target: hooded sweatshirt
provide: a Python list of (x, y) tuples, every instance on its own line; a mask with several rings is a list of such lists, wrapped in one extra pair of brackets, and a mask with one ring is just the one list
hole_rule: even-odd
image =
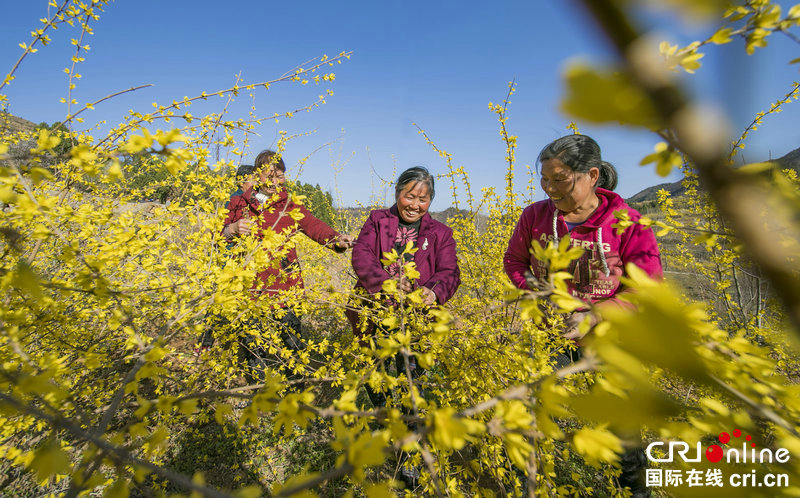
[(652, 230), (637, 224), (627, 227), (619, 236), (612, 226), (617, 221), (613, 214), (615, 210), (627, 209), (632, 221), (637, 221), (642, 215), (628, 206), (618, 194), (598, 187), (595, 192), (600, 202), (597, 208), (586, 221), (570, 231), (561, 213), (550, 199), (537, 202), (529, 206), (524, 210), (509, 242), (504, 258), (504, 268), (514, 285), (526, 290), (525, 272), (532, 272), (537, 278), (544, 279), (548, 274), (547, 262), (536, 260), (530, 247), (532, 243), (538, 243), (543, 247), (554, 238), (556, 242), (566, 235), (570, 236), (572, 246), (584, 248), (585, 252), (580, 258), (572, 262), (568, 270), (574, 277), (567, 281), (569, 293), (587, 302), (611, 300), (621, 291), (620, 279), (627, 263), (633, 263), (654, 278), (662, 278), (663, 272), (657, 242)]

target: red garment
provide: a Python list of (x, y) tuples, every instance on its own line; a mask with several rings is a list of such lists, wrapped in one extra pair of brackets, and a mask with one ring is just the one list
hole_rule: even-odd
[[(422, 216), (416, 243), (418, 249), (414, 256), (417, 271), (421, 274), (415, 285), (427, 287), (433, 291), (439, 304), (444, 304), (453, 296), (460, 284), (460, 273), (456, 253), (456, 246), (452, 230), (426, 213)], [(381, 262), (383, 252), (391, 252), (394, 247), (399, 225), (399, 215), (395, 204), (389, 209), (373, 210), (363, 226), (353, 248), (352, 257), (352, 264), (358, 279), (357, 286), (365, 289), (371, 293), (381, 292), (383, 282), (391, 278)]]
[[(425, 286), (433, 291), (439, 304), (444, 304), (454, 295), (460, 284), (460, 271), (456, 254), (456, 245), (452, 229), (425, 213), (421, 219), (416, 241), (417, 250), (413, 259), (420, 274), (414, 287)], [(352, 264), (357, 277), (356, 290), (364, 289), (371, 294), (381, 293), (383, 282), (392, 278), (381, 261), (383, 252), (390, 252), (394, 249), (398, 234), (399, 218), (397, 206), (393, 204), (391, 208), (372, 211), (363, 226), (353, 248), (352, 257)], [(374, 334), (376, 324), (369, 321), (366, 325), (366, 330), (362, 331), (359, 315), (361, 306), (347, 308), (346, 315), (351, 324), (355, 335), (362, 338)]]
[[(285, 189), (277, 195), (277, 201), (271, 199), (262, 205), (258, 201), (251, 187), (241, 195), (232, 197), (228, 206), (228, 212), (223, 228), (243, 218), (246, 213), (249, 218), (255, 220), (259, 228), (256, 235), (259, 239), (263, 238), (263, 230), (270, 229), (279, 234), (284, 234), (287, 240), (298, 232), (302, 232), (316, 242), (339, 252), (344, 252), (347, 248), (339, 248), (335, 244), (340, 234), (325, 223), (313, 216), (305, 206), (296, 204), (288, 199), (288, 194)], [(260, 271), (257, 279), (251, 288), (258, 295), (264, 294), (271, 295), (296, 287), (303, 288), (303, 281), (295, 248), (291, 247), (281, 261), (279, 267), (271, 266)], [(300, 220), (296, 221), (288, 214), (297, 208), (303, 216)]]
[[(612, 226), (616, 221), (614, 210), (627, 209), (632, 221), (637, 221), (641, 216), (637, 211), (629, 207), (618, 194), (598, 187), (596, 191), (600, 204), (594, 213), (582, 224), (574, 228), (570, 235), (572, 246), (581, 246), (587, 251), (569, 269), (574, 278), (566, 282), (571, 294), (588, 302), (607, 300), (618, 301), (614, 298), (621, 290), (619, 280), (627, 263), (634, 263), (652, 277), (661, 279), (663, 271), (655, 235), (651, 229), (635, 224), (625, 229), (620, 236)], [(559, 240), (570, 232), (561, 212), (557, 211), (552, 200), (548, 199), (529, 205), (523, 212), (508, 245), (504, 258), (504, 268), (515, 286), (526, 289), (525, 272), (532, 272), (539, 279), (547, 278), (546, 263), (535, 258), (530, 248), (533, 242), (544, 246), (555, 237)]]

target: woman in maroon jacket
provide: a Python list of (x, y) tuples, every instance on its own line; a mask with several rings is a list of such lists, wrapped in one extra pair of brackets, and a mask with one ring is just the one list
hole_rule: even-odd
[[(357, 277), (356, 293), (379, 296), (385, 281), (392, 279), (397, 280), (399, 288), (404, 292), (411, 292), (420, 287), (424, 304), (431, 306), (446, 303), (455, 293), (460, 283), (460, 275), (452, 229), (434, 219), (427, 213), (435, 193), (433, 176), (424, 167), (413, 167), (400, 174), (395, 187), (396, 203), (391, 208), (372, 211), (361, 230), (353, 248), (352, 264)], [(356, 336), (363, 339), (374, 334), (377, 327), (371, 320), (361, 319), (357, 310), (348, 308), (347, 315)], [(420, 275), (415, 281), (411, 282), (403, 276), (403, 264), (413, 260)], [(390, 253), (394, 249), (399, 255), (397, 261), (389, 265), (382, 263), (383, 253)], [(371, 396), (375, 405), (381, 405), (386, 398)], [(413, 254), (405, 251), (409, 243), (417, 249)], [(411, 365), (412, 372), (419, 373), (415, 365)]]
[[(452, 229), (432, 218), (427, 212), (435, 194), (433, 177), (424, 167), (413, 167), (400, 174), (395, 186), (396, 202), (390, 209), (373, 210), (362, 228), (353, 248), (352, 263), (357, 277), (356, 294), (380, 295), (384, 282), (391, 279), (397, 280), (399, 288), (405, 293), (421, 289), (424, 304), (431, 306), (446, 303), (455, 293), (460, 283), (460, 275)], [(352, 308), (347, 310), (347, 316), (357, 337), (364, 339), (374, 334), (378, 327), (372, 320), (359, 318), (359, 312)], [(402, 465), (401, 476), (412, 490), (420, 476), (416, 467)], [(386, 402), (385, 393), (374, 391), (368, 383), (365, 388), (374, 406), (384, 406)], [(414, 261), (420, 275), (414, 282), (404, 278), (403, 264)], [(400, 255), (393, 264), (386, 265), (381, 261), (383, 254), (394, 250)], [(416, 363), (415, 356), (410, 356), (408, 366), (414, 379), (423, 371)], [(405, 372), (405, 361), (399, 353), (395, 358), (397, 372)], [(413, 253), (405, 251), (409, 243), (418, 250)]]
[[(222, 233), (229, 240), (253, 233), (260, 240), (267, 229), (284, 236), (286, 241), (298, 232), (303, 233), (319, 244), (329, 247), (341, 253), (353, 245), (353, 237), (339, 233), (311, 214), (308, 209), (291, 201), (285, 186), (285, 165), (281, 157), (273, 151), (265, 150), (256, 157), (254, 169), (258, 177), (256, 184), (248, 188), (240, 195), (231, 198)], [(259, 271), (250, 291), (253, 299), (274, 296), (282, 291), (304, 286), (295, 248), (290, 247), (278, 265), (271, 265)], [(287, 348), (295, 351), (304, 349), (305, 345), (300, 338), (300, 320), (291, 309), (285, 309), (271, 318), (280, 323), (280, 336)], [(245, 334), (242, 344), (242, 353), (250, 367), (247, 376), (254, 380), (262, 380), (267, 354), (251, 334)], [(303, 216), (296, 221), (289, 213), (297, 209)], [(261, 329), (261, 324), (255, 324), (256, 328)]]
[[(355, 289), (364, 289), (370, 294), (380, 294), (384, 282), (391, 279), (398, 280), (401, 291), (410, 292), (421, 287), (424, 304), (431, 306), (446, 303), (454, 294), (460, 283), (460, 275), (452, 229), (432, 218), (427, 212), (435, 194), (433, 177), (424, 167), (412, 167), (401, 174), (395, 186), (396, 202), (391, 208), (372, 211), (356, 239), (352, 254), (352, 265), (358, 279)], [(413, 283), (403, 277), (402, 265), (413, 260), (420, 275)], [(365, 332), (374, 332), (360, 326), (357, 314), (352, 309), (348, 315), (356, 335), (362, 337)], [(396, 262), (387, 266), (382, 263), (383, 253), (394, 250), (400, 255)], [(404, 251), (409, 241), (418, 250), (413, 254)]]

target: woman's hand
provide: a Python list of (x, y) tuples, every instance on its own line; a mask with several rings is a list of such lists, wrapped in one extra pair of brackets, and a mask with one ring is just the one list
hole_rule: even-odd
[[(584, 311), (580, 312), (575, 312), (570, 315), (565, 322), (565, 329), (562, 333), (562, 336), (568, 339), (574, 340), (578, 340), (585, 336), (599, 321), (599, 317), (592, 311)], [(589, 327), (587, 333), (582, 333), (580, 330), (580, 325), (587, 317), (589, 320)]]
[(341, 234), (337, 239), (335, 245), (339, 248), (345, 249), (353, 247), (355, 239), (352, 235)]
[(399, 281), (399, 287), (403, 292), (408, 293), (412, 292), (414, 290), (412, 284), (404, 275), (400, 274), (394, 278)]
[[(437, 302), (437, 298), (435, 293), (429, 288), (422, 286), (421, 289), (421, 296), (423, 303), (427, 306), (434, 306)], [(412, 284), (404, 275), (400, 274), (393, 277), (393, 279), (398, 281), (398, 288), (405, 293), (409, 293), (414, 291), (414, 287)]]
[(437, 298), (434, 292), (429, 288), (423, 286), (421, 289), (423, 303), (427, 306), (434, 306), (437, 302)]
[(253, 228), (253, 221), (247, 218), (243, 218), (226, 226), (225, 231), (228, 238), (232, 238), (236, 236), (248, 235), (252, 232)]
[(398, 281), (398, 289), (406, 293), (413, 292), (413, 286), (409, 280), (404, 276), (402, 272), (398, 273), (400, 274), (392, 275), (391, 279)]

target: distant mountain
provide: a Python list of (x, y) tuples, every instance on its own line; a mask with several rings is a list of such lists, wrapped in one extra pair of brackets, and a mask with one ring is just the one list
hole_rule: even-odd
[[(478, 231), (482, 233), (486, 230), (488, 223), (488, 216), (484, 214), (480, 213), (471, 214), (469, 210), (459, 209), (452, 206), (442, 211), (429, 211), (430, 216), (435, 220), (439, 221), (446, 224), (448, 219), (458, 216), (471, 219)], [(351, 225), (355, 219), (360, 221), (367, 217), (370, 209), (363, 207), (355, 208), (349, 207), (337, 209), (337, 212), (344, 215), (346, 225), (342, 228), (347, 231), (357, 230), (361, 228), (360, 224), (357, 226)]]
[(32, 122), (8, 113), (2, 112), (0, 115), (0, 135), (11, 134), (21, 132), (28, 132), (33, 130), (37, 125)]
[(800, 148), (798, 148), (775, 160), (775, 162), (779, 163), (782, 169), (792, 169), (800, 174)]
[[(467, 217), (471, 217), (470, 211), (456, 208), (452, 206), (443, 211), (435, 212), (429, 212), (432, 218), (443, 223), (447, 223), (447, 219), (456, 216)], [(480, 217), (484, 215), (476, 215)]]
[[(429, 211), (430, 216), (434, 219), (443, 223), (445, 223), (448, 218), (458, 215), (466, 217), (471, 217), (470, 212), (466, 210), (456, 208), (451, 206), (442, 211), (435, 212), (433, 211)], [(338, 211), (349, 214), (355, 218), (366, 217), (371, 209), (364, 207), (349, 207), (345, 208), (340, 208)], [(478, 214), (478, 218), (485, 218), (485, 215)]]
[(636, 203), (656, 200), (658, 191), (663, 189), (668, 191), (673, 197), (682, 195), (685, 190), (682, 184), (682, 180), (670, 183), (664, 183), (654, 186), (649, 187), (626, 199), (627, 203)]
[[(625, 200), (629, 203), (639, 203), (657, 200), (657, 192), (662, 189), (666, 190), (674, 197), (681, 196), (685, 190), (682, 185), (682, 180), (671, 183), (665, 183), (646, 188)], [(775, 162), (779, 164), (781, 169), (792, 169), (800, 174), (800, 147), (793, 150), (781, 157), (773, 160)]]

